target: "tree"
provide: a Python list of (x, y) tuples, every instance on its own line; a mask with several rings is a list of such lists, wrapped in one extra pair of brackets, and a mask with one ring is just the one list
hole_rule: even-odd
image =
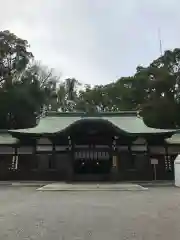
[(33, 54), (27, 50), (29, 46), (27, 41), (17, 37), (16, 35), (6, 30), (7, 31), (0, 31), (0, 86), (6, 88), (6, 89), (12, 85), (13, 81), (15, 81), (18, 77), (19, 79), (19, 74), (24, 70), (29, 62), (33, 57)]
[(78, 94), (78, 97), (76, 103), (76, 109), (77, 111), (88, 112), (95, 112), (97, 110), (93, 99), (94, 97), (94, 88), (91, 88), (91, 86), (87, 84), (87, 85), (84, 86), (84, 89), (81, 89)]
[(29, 62), (33, 57), (32, 53), (27, 50), (29, 46), (27, 41), (19, 38), (11, 32), (7, 31), (1, 31), (0, 34), (0, 101), (0, 122), (1, 128), (6, 128), (10, 126), (14, 118), (12, 113), (13, 107), (13, 102), (17, 96), (14, 91), (14, 84), (19, 81), (19, 78)]
[(60, 83), (58, 88), (57, 91), (57, 95), (58, 99), (59, 107), (61, 110), (62, 111), (74, 111), (76, 108), (76, 106), (78, 95), (77, 87), (81, 85), (79, 81), (74, 78), (66, 78), (64, 82)]
[[(142, 110), (142, 115), (144, 118), (146, 123), (151, 126), (161, 128), (172, 128), (176, 127), (180, 124), (180, 120), (178, 112), (179, 112), (179, 100), (180, 86), (179, 82), (180, 76), (180, 49), (176, 49), (172, 51), (166, 51), (163, 56), (153, 61), (148, 67), (143, 69), (143, 70), (149, 78), (149, 82), (148, 97), (145, 102), (141, 104)], [(140, 76), (142, 73), (140, 70)]]
[(34, 94), (33, 98), (36, 99), (37, 105), (38, 108), (42, 108), (44, 104), (47, 108), (51, 108), (51, 110), (56, 110), (57, 108), (57, 92), (56, 94), (57, 85), (61, 77), (56, 75), (54, 70), (50, 69), (46, 66), (41, 64), (40, 62), (34, 61), (28, 67), (24, 72), (23, 76), (21, 80), (23, 84), (30, 84), (37, 89), (37, 93), (33, 87), (32, 92), (32, 94)]
[(36, 116), (40, 115), (44, 106), (48, 109), (55, 110), (59, 108), (63, 111), (84, 111), (88, 112), (111, 111), (138, 110), (144, 119), (146, 124), (152, 127), (163, 128), (172, 128), (180, 126), (180, 49), (175, 49), (172, 51), (166, 51), (163, 56), (156, 59), (146, 67), (141, 66), (137, 66), (136, 73), (132, 76), (126, 77), (122, 77), (111, 83), (104, 85), (98, 85), (93, 87), (87, 85), (80, 89), (82, 85), (74, 78), (68, 78), (63, 82), (59, 82), (59, 77), (55, 74), (54, 70), (42, 65), (42, 64), (34, 61), (33, 54), (28, 51), (29, 46), (27, 41), (19, 38), (8, 31), (2, 31), (0, 34), (0, 127), (22, 128), (36, 125)]
[(53, 70), (46, 67), (37, 62), (33, 62), (25, 69), (18, 82), (14, 83), (13, 88), (13, 95), (11, 92), (11, 96), (14, 96), (14, 101), (11, 100), (13, 107), (11, 107), (14, 120), (13, 123), (13, 127), (19, 128), (21, 125), (21, 128), (33, 126), (36, 124), (36, 120), (37, 116), (41, 115), (44, 106), (53, 108), (57, 109), (56, 83), (57, 85), (58, 78), (53, 74)]
[(172, 128), (180, 126), (180, 75), (180, 49), (175, 49), (172, 51), (166, 51), (163, 56), (161, 56), (155, 60), (146, 67), (138, 66), (135, 75), (128, 77), (123, 77), (110, 84), (97, 86), (83, 90), (79, 92), (79, 98), (76, 107), (86, 111), (105, 111), (138, 110), (148, 126), (160, 128)]
[(18, 37), (14, 34), (8, 31), (1, 31), (0, 34), (0, 128), (25, 128), (35, 126), (37, 115), (41, 114), (41, 110), (44, 105), (49, 106), (56, 108), (56, 85), (59, 78), (54, 74), (53, 70), (37, 62), (33, 61), (33, 54), (28, 50), (29, 46), (27, 41), (22, 39)]
[(58, 87), (57, 91), (57, 95), (58, 109), (59, 109), (60, 107), (61, 111), (65, 112), (66, 110), (66, 87), (64, 82), (61, 82)]

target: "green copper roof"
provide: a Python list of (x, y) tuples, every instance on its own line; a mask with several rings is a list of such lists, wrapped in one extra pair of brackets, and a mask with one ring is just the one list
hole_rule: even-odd
[(0, 144), (5, 145), (11, 145), (16, 144), (19, 140), (13, 137), (8, 133), (0, 133)]
[(70, 125), (74, 123), (76, 121), (82, 119), (79, 117), (67, 117), (63, 116), (65, 117), (46, 117), (42, 118), (37, 126), (33, 128), (24, 129), (12, 130), (8, 131), (11, 132), (18, 132), (22, 133), (39, 134), (51, 134), (59, 132), (65, 129)]
[(136, 112), (121, 112), (115, 113), (109, 112), (111, 113), (100, 113), (92, 115), (87, 114), (83, 113), (51, 113), (46, 117), (42, 118), (37, 126), (33, 128), (26, 129), (10, 130), (9, 132), (15, 135), (15, 133), (26, 134), (33, 134), (37, 135), (50, 134), (54, 134), (62, 131), (67, 129), (71, 125), (80, 121), (93, 120), (101, 120), (111, 124), (122, 132), (126, 133), (127, 134), (168, 134), (176, 132), (176, 130), (167, 130), (151, 128), (145, 125), (142, 119), (138, 117), (137, 116)]
[(166, 141), (168, 144), (180, 144), (180, 133), (179, 133), (172, 135), (172, 137), (171, 138), (167, 138)]
[(126, 117), (114, 117), (108, 118), (110, 117), (105, 117), (105, 119), (106, 119), (111, 122), (111, 123), (119, 128), (125, 132), (129, 133), (130, 134), (136, 134), (140, 133), (149, 134), (166, 133), (171, 132), (175, 132), (175, 130), (160, 129), (152, 128), (149, 127), (145, 125), (144, 121), (140, 118), (136, 116), (128, 116)]

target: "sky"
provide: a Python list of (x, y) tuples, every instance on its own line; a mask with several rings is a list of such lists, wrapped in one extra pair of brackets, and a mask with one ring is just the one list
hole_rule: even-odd
[(180, 21), (180, 13), (179, 15), (180, 4), (179, 0), (76, 0), (0, 0), (3, 10), (0, 15), (0, 30), (9, 30), (24, 39), (28, 40), (35, 58), (56, 71), (63, 78), (70, 77), (74, 77), (85, 84), (106, 84), (113, 81), (123, 76), (129, 76), (135, 73), (136, 68), (139, 64), (145, 66), (160, 55), (158, 32), (160, 28), (163, 50), (171, 49), (180, 47), (180, 33), (179, 29)]

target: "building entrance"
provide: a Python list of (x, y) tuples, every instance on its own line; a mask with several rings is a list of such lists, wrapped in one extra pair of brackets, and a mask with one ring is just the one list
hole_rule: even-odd
[(76, 149), (74, 153), (74, 159), (73, 163), (74, 167), (74, 173), (77, 174), (106, 174), (110, 173), (111, 169), (112, 163), (110, 152), (106, 149), (107, 150), (102, 150), (94, 148), (83, 148), (81, 149)]

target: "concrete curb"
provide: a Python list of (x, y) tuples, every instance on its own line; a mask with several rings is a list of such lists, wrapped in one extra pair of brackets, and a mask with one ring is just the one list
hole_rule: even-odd
[(117, 192), (128, 191), (135, 192), (139, 191), (140, 192), (149, 190), (148, 188), (140, 189), (142, 190), (128, 189), (66, 189), (66, 190), (64, 189), (60, 190), (44, 189), (38, 188), (40, 189), (36, 189), (37, 191), (46, 192), (46, 191), (53, 192), (53, 191), (56, 192), (84, 192), (82, 191), (87, 192), (92, 192), (96, 191), (103, 192), (108, 191), (113, 192), (111, 191)]
[(4, 183), (0, 183), (0, 186), (12, 186), (12, 183), (7, 183), (9, 182), (6, 183), (5, 181)]
[(34, 183), (35, 184), (31, 183), (33, 184), (28, 183), (30, 184), (26, 183), (28, 184), (24, 183), (13, 183), (9, 186), (18, 187), (42, 187), (47, 184), (36, 184)]
[[(139, 185), (144, 188), (155, 187), (175, 187), (175, 185), (173, 181), (165, 182), (158, 181), (156, 182), (133, 182), (115, 183), (108, 183), (110, 184), (102, 183), (97, 184), (95, 183), (90, 183), (92, 184), (84, 183), (83, 182), (79, 185), (84, 186), (85, 190), (84, 191), (90, 190), (92, 189), (89, 189), (90, 184), (92, 186), (93, 184), (93, 190), (94, 189), (98, 188), (94, 186), (98, 185), (103, 185), (101, 186), (109, 185), (107, 189), (112, 188), (110, 189), (112, 192), (113, 185), (116, 186), (115, 190), (113, 191), (117, 191), (117, 185), (134, 185), (132, 186)], [(45, 186), (54, 184), (55, 185), (64, 185), (69, 186), (69, 190), (72, 185), (76, 186), (79, 184), (77, 183), (72, 183), (74, 184), (61, 182), (39, 181), (0, 181), (0, 186), (4, 186), (23, 187), (35, 187), (40, 188), (45, 187)], [(68, 191), (74, 191), (74, 187), (70, 190)], [(87, 190), (85, 189), (88, 188)], [(81, 188), (82, 190), (82, 187)]]
[(149, 189), (136, 184), (108, 184), (93, 184), (71, 184), (48, 184), (48, 185), (35, 189), (38, 191), (145, 191)]
[(173, 183), (146, 183), (142, 184), (144, 183), (140, 184), (145, 187), (175, 187), (175, 184)]
[(42, 187), (48, 184), (53, 183), (51, 182), (30, 182), (32, 181), (26, 182), (20, 182), (14, 181), (16, 182), (9, 181), (5, 181), (1, 182), (0, 180), (0, 186), (6, 186), (21, 187)]

